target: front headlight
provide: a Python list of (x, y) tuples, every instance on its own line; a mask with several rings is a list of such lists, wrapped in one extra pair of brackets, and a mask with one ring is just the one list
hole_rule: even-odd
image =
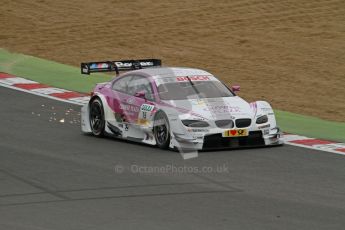
[(184, 125), (188, 127), (207, 127), (210, 125), (207, 122), (199, 120), (181, 120), (183, 124)]
[(268, 122), (268, 118), (267, 115), (263, 115), (263, 116), (258, 117), (256, 121), (256, 124), (262, 124)]

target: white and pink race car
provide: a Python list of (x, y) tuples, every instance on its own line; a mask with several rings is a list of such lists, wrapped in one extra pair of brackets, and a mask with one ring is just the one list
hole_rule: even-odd
[(89, 103), (82, 107), (82, 131), (97, 136), (109, 135), (115, 137), (157, 146), (163, 148), (202, 150), (207, 149), (233, 148), (278, 145), (283, 144), (282, 132), (277, 125), (274, 113), (269, 103), (265, 101), (258, 101), (249, 103), (235, 94), (239, 90), (239, 86), (228, 87), (211, 74), (203, 70), (190, 68), (175, 68), (161, 67), (160, 59), (145, 59), (141, 60), (111, 61), (86, 63), (81, 63), (81, 70), (83, 74), (89, 74), (95, 72), (115, 71), (118, 75), (120, 71), (127, 71), (108, 82), (97, 84), (92, 93)]

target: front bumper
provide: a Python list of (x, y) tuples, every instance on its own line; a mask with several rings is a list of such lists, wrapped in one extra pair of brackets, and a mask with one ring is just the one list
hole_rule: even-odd
[(192, 137), (191, 135), (187, 135), (175, 134), (174, 137), (175, 146), (181, 149), (207, 150), (218, 149), (226, 149), (248, 147), (255, 147), (268, 146), (279, 145), (283, 144), (283, 138), (281, 130), (279, 128), (275, 128), (267, 132), (260, 130), (249, 131), (249, 135), (244, 137), (223, 137), (221, 132), (215, 133), (208, 133), (201, 135), (196, 135)]
[(203, 148), (201, 149), (213, 149), (234, 148), (244, 147), (255, 146), (261, 146), (265, 145), (265, 141), (262, 137), (262, 132), (260, 131), (253, 131), (248, 133), (250, 134), (249, 135), (245, 137), (222, 137), (222, 134), (217, 134), (207, 135), (204, 137)]

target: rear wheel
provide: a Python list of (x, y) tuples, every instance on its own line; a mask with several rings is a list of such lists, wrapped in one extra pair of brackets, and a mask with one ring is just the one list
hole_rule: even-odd
[(104, 116), (104, 112), (102, 103), (100, 99), (98, 97), (91, 102), (90, 107), (89, 117), (91, 130), (94, 135), (99, 137), (104, 135), (105, 121)]
[(168, 119), (164, 112), (158, 112), (155, 117), (154, 122), (154, 127), (153, 131), (156, 142), (158, 147), (162, 149), (167, 149), (169, 148), (170, 140), (170, 129)]

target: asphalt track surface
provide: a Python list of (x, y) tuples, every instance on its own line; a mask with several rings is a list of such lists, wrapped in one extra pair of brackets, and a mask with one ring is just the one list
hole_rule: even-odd
[[(78, 120), (80, 107), (0, 87), (0, 229), (84, 229), (245, 229), (345, 229), (345, 156), (292, 146), (226, 151), (206, 152), (200, 153), (198, 158), (184, 161), (177, 152), (165, 151), (153, 147), (106, 138), (102, 139), (84, 135), (80, 131)], [(194, 167), (200, 170), (205, 165), (209, 170), (219, 168), (218, 172), (198, 172), (189, 168)], [(167, 172), (150, 171), (167, 165), (176, 168)], [(177, 168), (185, 166), (184, 172), (176, 172)], [(145, 170), (139, 173), (138, 168)]]

